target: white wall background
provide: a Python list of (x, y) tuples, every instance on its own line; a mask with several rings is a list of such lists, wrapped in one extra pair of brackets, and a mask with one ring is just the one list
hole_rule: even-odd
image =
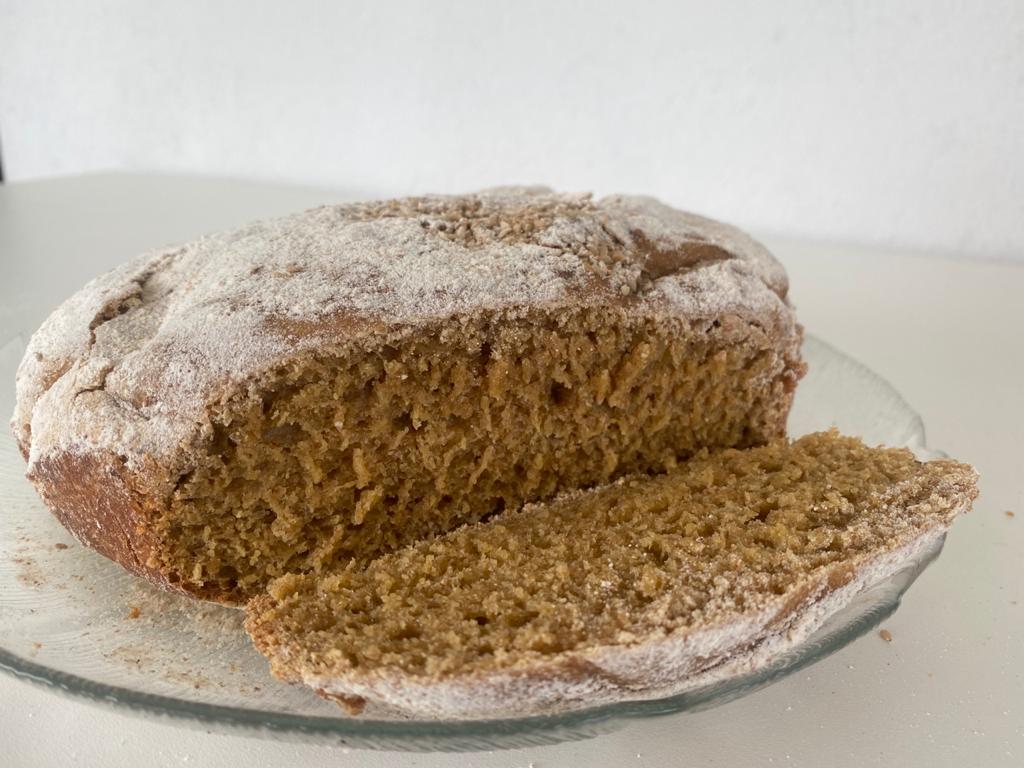
[(710, 2), (706, 0), (590, 2), (340, 2), (175, 0), (171, 2), (0, 0), (0, 133), (6, 174), (10, 181), (104, 169), (160, 170), (274, 179), (328, 185), (367, 195), (458, 190), (509, 182), (545, 182), (561, 188), (643, 192), (754, 228), (823, 238), (882, 243), (1024, 260), (1024, 2), (1017, 0), (862, 2)]

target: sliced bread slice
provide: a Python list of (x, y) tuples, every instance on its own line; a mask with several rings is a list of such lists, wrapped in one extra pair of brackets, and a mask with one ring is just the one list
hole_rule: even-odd
[(977, 494), (974, 469), (951, 460), (920, 462), (906, 449), (873, 448), (830, 431), (756, 448), (703, 454), (663, 475), (631, 477), (593, 490), (568, 494), (549, 503), (530, 505), (381, 556), (367, 566), (343, 568), (327, 575), (285, 575), (248, 606), (247, 628), (277, 677), (301, 682), (358, 712), (368, 700), (416, 716), (459, 718), (539, 714), (622, 700), (670, 695), (762, 664), (804, 639), (861, 590), (895, 573), (944, 533), (958, 513), (966, 511)]

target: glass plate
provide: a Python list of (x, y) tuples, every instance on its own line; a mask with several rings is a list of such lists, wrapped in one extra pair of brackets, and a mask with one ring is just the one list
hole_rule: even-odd
[[(251, 735), (369, 748), (463, 750), (507, 748), (586, 738), (621, 727), (631, 719), (703, 709), (743, 696), (838, 650), (882, 621), (898, 607), (902, 594), (941, 549), (942, 541), (902, 572), (861, 595), (806, 642), (763, 669), (665, 699), (608, 705), (559, 715), (486, 721), (431, 721), (399, 719), (368, 711), (356, 719), (304, 688), (275, 681), (242, 629), (242, 611), (201, 603), (160, 591), (77, 543), (48, 512), (23, 476), (24, 464), (7, 429), (0, 433), (0, 663), (3, 670), (61, 693), (134, 714), (164, 719), (205, 729), (242, 731)], [(822, 341), (809, 336), (803, 347), (810, 370), (800, 387), (790, 419), (790, 431), (795, 436), (834, 425), (869, 442), (911, 446), (924, 455), (923, 422), (886, 381)], [(12, 413), (14, 373), (34, 321), (15, 313), (0, 344), (0, 410)]]

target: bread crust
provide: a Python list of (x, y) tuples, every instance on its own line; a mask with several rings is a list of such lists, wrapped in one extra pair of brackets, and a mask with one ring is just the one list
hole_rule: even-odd
[(166, 588), (173, 587), (167, 576), (152, 566), (152, 553), (158, 545), (147, 524), (152, 502), (133, 488), (137, 478), (133, 473), (126, 471), (121, 460), (115, 455), (62, 452), (47, 456), (35, 465), (29, 476), (56, 517), (79, 541), (121, 565), (133, 574), (146, 578)]
[(757, 326), (778, 356), (785, 390), (774, 406), (774, 429), (782, 435), (796, 382), (804, 370), (799, 354), (801, 332), (787, 298), (786, 273), (764, 247), (732, 227), (678, 211), (646, 198), (557, 195), (546, 190), (515, 188), (458, 197), (431, 197), (321, 208), (151, 253), (97, 278), (59, 307), (31, 339), (17, 377), (17, 406), (11, 422), (31, 480), (60, 521), (84, 543), (154, 583), (204, 598), (232, 603), (234, 595), (197, 589), (160, 565), (152, 521), (166, 509), (178, 481), (195, 467), (213, 434), (211, 411), (239, 394), (255, 390), (276, 367), (307, 355), (385, 344), (411, 333), (458, 332), (459, 324), (485, 313), (516, 319), (530, 313), (555, 317), (571, 309), (602, 307), (625, 318), (651, 318), (678, 328), (714, 323), (725, 344), (733, 328)]

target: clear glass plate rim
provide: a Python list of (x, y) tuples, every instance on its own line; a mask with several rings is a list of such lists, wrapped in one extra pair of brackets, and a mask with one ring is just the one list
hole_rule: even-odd
[[(460, 749), (457, 739), (467, 739), (470, 744), (490, 737), (515, 734), (525, 738), (525, 742), (546, 743), (571, 739), (574, 731), (581, 731), (577, 739), (599, 732), (602, 723), (678, 713), (687, 699), (686, 711), (700, 710), (702, 689), (660, 699), (629, 701), (562, 713), (521, 718), (455, 721), (389, 720), (328, 717), (245, 708), (187, 700), (99, 682), (51, 668), (0, 647), (0, 670), (17, 678), (66, 695), (123, 711), (167, 717), (181, 723), (199, 726), (212, 723), (253, 733), (265, 732), (283, 735), (315, 735), (343, 743), (352, 738), (355, 746), (384, 742), (401, 743), (403, 749), (416, 749), (416, 740), (436, 742), (456, 740), (446, 748)], [(857, 618), (851, 625), (824, 638), (818, 653), (788, 656), (758, 672), (738, 676), (729, 680), (742, 690), (744, 680), (758, 687), (825, 657), (866, 632), (897, 609), (904, 589), (881, 610)], [(812, 334), (807, 334), (805, 341), (823, 348), (876, 383), (911, 416), (906, 437), (908, 447), (933, 457), (942, 453), (926, 449), (923, 420), (894, 387), (879, 374)], [(941, 540), (934, 552), (913, 567), (907, 587), (941, 549)], [(714, 687), (706, 689), (706, 701), (717, 701)], [(544, 732), (561, 734), (556, 738), (544, 738)]]

